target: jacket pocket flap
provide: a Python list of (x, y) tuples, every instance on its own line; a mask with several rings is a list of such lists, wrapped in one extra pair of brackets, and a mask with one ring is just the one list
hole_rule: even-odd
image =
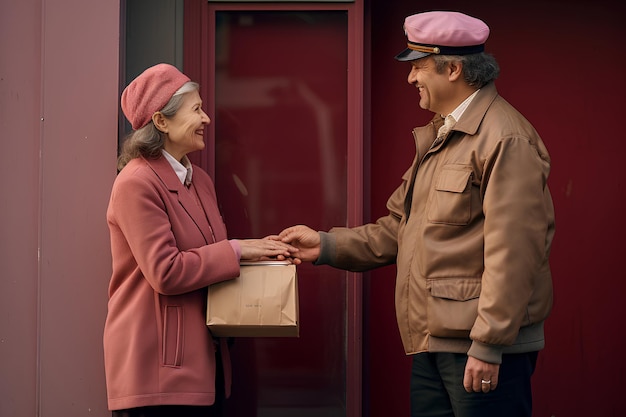
[(466, 189), (471, 174), (471, 170), (449, 169), (444, 168), (439, 175), (435, 188), (436, 190), (449, 192), (462, 193)]
[(479, 279), (469, 279), (463, 278), (455, 279), (439, 279), (429, 281), (428, 286), (432, 297), (461, 301), (465, 301), (479, 297), (481, 290), (481, 283)]

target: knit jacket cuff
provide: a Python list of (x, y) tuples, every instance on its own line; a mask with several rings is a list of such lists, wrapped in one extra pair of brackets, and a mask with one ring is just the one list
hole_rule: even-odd
[(335, 238), (332, 234), (327, 232), (319, 231), (320, 239), (320, 254), (317, 260), (312, 263), (315, 265), (331, 265), (336, 253), (336, 242)]
[(503, 346), (489, 345), (474, 340), (471, 345), (469, 350), (467, 354), (482, 361), (494, 364), (502, 364), (502, 354)]

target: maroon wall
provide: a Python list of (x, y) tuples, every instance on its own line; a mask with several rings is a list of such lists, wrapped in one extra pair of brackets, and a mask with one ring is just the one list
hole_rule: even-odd
[[(418, 108), (418, 93), (405, 82), (409, 65), (393, 61), (393, 56), (403, 48), (405, 40), (401, 27), (405, 16), (416, 12), (436, 9), (459, 10), (484, 19), (492, 29), (486, 49), (498, 59), (502, 72), (497, 84), (499, 92), (533, 122), (551, 153), (553, 169), (549, 182), (556, 207), (557, 231), (552, 254), (555, 296), (554, 310), (546, 325), (547, 346), (540, 356), (534, 380), (534, 416), (565, 416), (618, 415), (618, 404), (626, 373), (626, 366), (623, 360), (626, 307), (620, 296), (626, 291), (625, 274), (620, 262), (626, 226), (619, 220), (626, 209), (624, 190), (626, 176), (620, 166), (626, 144), (617, 127), (604, 130), (603, 125), (613, 118), (623, 117), (625, 84), (622, 72), (625, 61), (621, 39), (625, 39), (626, 31), (618, 1), (550, 2), (535, 0), (517, 3), (446, 1), (371, 0), (372, 66), (371, 88), (372, 104), (372, 194), (371, 210), (373, 218), (385, 214), (385, 201), (412, 160), (415, 151), (410, 129), (429, 120), (432, 115)], [(394, 267), (374, 271), (367, 280), (365, 356), (366, 373), (369, 377), (366, 399), (372, 417), (409, 415), (409, 361), (404, 355), (395, 326), (393, 303)]]
[(0, 416), (76, 417), (81, 416), (107, 416), (102, 347), (102, 328), (106, 311), (106, 296), (111, 267), (110, 250), (105, 214), (116, 165), (119, 55), (119, 1), (87, 2), (79, 0), (23, 0), (2, 2), (0, 14), (0, 124), (2, 135), (0, 162)]

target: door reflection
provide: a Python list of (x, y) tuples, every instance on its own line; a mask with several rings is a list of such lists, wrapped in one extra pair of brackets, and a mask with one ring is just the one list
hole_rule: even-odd
[[(347, 31), (347, 11), (216, 11), (216, 112), (215, 116), (216, 188), (231, 238), (259, 237), (276, 233), (290, 225), (304, 223), (319, 231), (347, 223)], [(324, 266), (302, 265), (298, 267), (300, 295), (300, 337), (296, 339), (282, 338), (238, 338), (233, 345), (233, 395), (227, 403), (228, 416), (346, 416), (346, 272)]]

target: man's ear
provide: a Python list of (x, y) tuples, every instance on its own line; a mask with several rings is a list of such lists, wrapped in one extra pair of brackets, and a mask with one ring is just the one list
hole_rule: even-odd
[(168, 122), (166, 117), (160, 112), (155, 112), (152, 116), (152, 120), (156, 128), (160, 131), (164, 133), (168, 133)]
[(455, 81), (460, 78), (462, 78), (462, 70), (463, 64), (459, 61), (451, 61), (449, 64), (448, 68), (449, 74), (449, 80), (451, 81)]

